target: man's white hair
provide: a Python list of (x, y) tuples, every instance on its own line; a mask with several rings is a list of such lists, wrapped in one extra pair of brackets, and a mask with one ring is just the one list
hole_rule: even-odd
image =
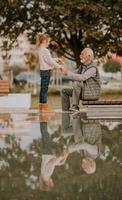
[(94, 58), (94, 54), (92, 49), (90, 48), (84, 48), (83, 52), (84, 51), (85, 51), (90, 55), (93, 60)]

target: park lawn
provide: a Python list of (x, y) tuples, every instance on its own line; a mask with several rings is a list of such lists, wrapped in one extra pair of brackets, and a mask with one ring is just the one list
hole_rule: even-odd
[[(60, 109), (61, 107), (61, 102), (60, 95), (56, 95), (52, 94), (54, 95), (48, 95), (48, 103), (51, 108)], [(39, 96), (35, 95), (37, 96), (32, 96), (31, 105), (31, 109), (37, 109), (39, 104)]]
[[(54, 88), (49, 88), (48, 100), (48, 104), (49, 104), (51, 108), (56, 109), (61, 109), (61, 102), (60, 91), (59, 93), (60, 88), (57, 89), (57, 86), (56, 88), (52, 87)], [(106, 90), (102, 90), (101, 97), (100, 99), (105, 99), (118, 100), (122, 100), (122, 89), (116, 89), (118, 90), (112, 89), (106, 89), (108, 90), (104, 89)], [(39, 96), (37, 95), (32, 95), (31, 102), (31, 109), (38, 109), (39, 101)], [(23, 87), (22, 89), (22, 86), (17, 86), (19, 87), (12, 87), (14, 88), (10, 91), (13, 93), (18, 93), (25, 92), (25, 88)], [(118, 82), (121, 83), (121, 81)]]
[[(101, 99), (105, 99), (118, 100), (122, 100), (122, 90), (113, 90), (107, 91), (109, 90), (105, 91), (107, 90), (103, 91), (102, 91), (101, 95)], [(48, 104), (49, 104), (51, 108), (57, 109), (61, 109), (61, 100), (60, 93), (49, 93), (48, 98)], [(39, 96), (37, 94), (36, 96), (32, 95), (31, 108), (32, 109), (37, 109), (38, 107), (39, 100)]]

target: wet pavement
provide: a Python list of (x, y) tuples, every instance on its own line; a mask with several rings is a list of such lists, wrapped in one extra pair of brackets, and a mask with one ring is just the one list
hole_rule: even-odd
[(122, 119), (87, 119), (80, 114), (63, 113), (59, 112), (53, 113), (47, 113), (39, 115), (36, 113), (19, 113), (15, 112), (13, 113), (1, 113), (0, 116), (0, 200), (83, 200), (118, 200), (122, 199)]

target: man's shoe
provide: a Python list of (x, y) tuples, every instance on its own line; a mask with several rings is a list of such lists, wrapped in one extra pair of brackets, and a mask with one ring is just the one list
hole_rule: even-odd
[(79, 107), (76, 105), (74, 105), (68, 110), (74, 112), (79, 111)]

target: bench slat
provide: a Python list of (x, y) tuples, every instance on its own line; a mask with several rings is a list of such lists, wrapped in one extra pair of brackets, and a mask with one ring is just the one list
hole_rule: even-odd
[(9, 88), (9, 85), (2, 85), (4, 86), (0, 86), (0, 89), (5, 88)]
[(3, 88), (0, 88), (0, 92), (4, 90), (8, 90), (9, 92), (9, 88), (7, 87)]
[(94, 101), (82, 101), (82, 104), (85, 105), (122, 105), (122, 100), (98, 100)]
[(3, 91), (9, 91), (9, 88), (2, 88), (1, 90), (0, 88), (0, 92)]
[(7, 80), (0, 80), (0, 83), (9, 83), (9, 81)]
[(7, 86), (9, 87), (9, 84), (5, 83), (7, 84), (0, 84), (0, 87)]
[(9, 90), (1, 90), (0, 93), (9, 93)]
[(5, 85), (9, 86), (9, 83), (0, 83), (0, 86), (5, 86)]

